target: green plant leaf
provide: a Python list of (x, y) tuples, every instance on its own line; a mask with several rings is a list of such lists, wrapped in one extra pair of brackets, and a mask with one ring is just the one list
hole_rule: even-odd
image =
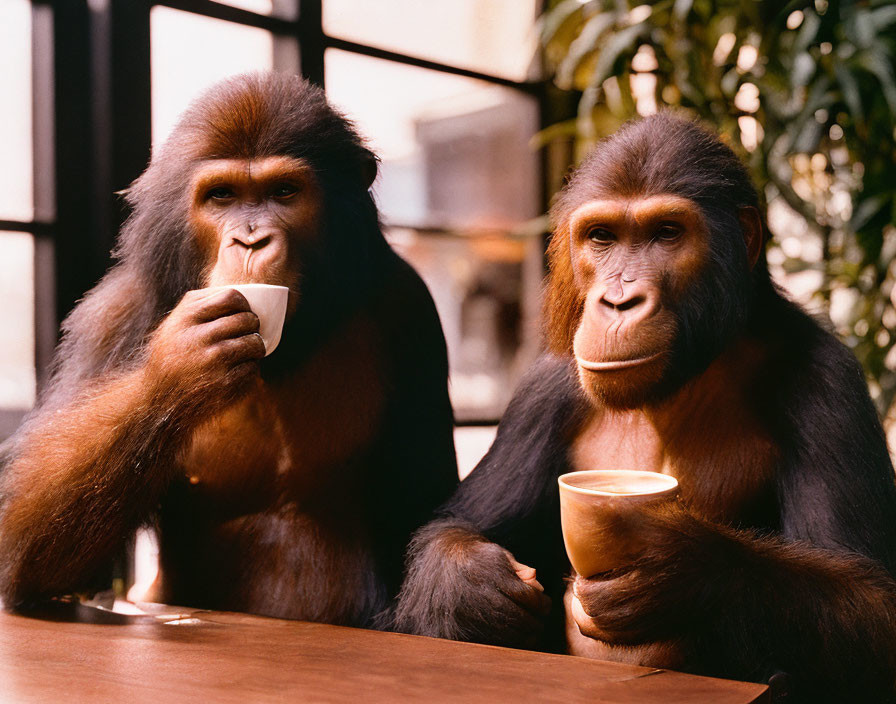
[(877, 196), (865, 197), (858, 202), (850, 222), (850, 228), (856, 231), (861, 230), (874, 216), (878, 214), (889, 201), (889, 197), (885, 195), (875, 195)]
[(599, 85), (613, 73), (616, 63), (626, 51), (632, 52), (635, 44), (639, 39), (649, 32), (649, 25), (642, 22), (616, 32), (603, 48), (599, 52), (597, 60), (591, 78), (591, 85)]
[[(890, 5), (880, 7), (870, 10), (869, 14), (871, 24), (878, 34), (885, 28), (896, 23), (896, 5)], [(887, 1), (892, 2), (892, 0)]]
[(824, 126), (820, 124), (812, 117), (803, 122), (799, 130), (793, 143), (793, 151), (800, 153), (812, 153), (818, 151), (819, 143), (824, 132)]
[(570, 45), (566, 56), (558, 68), (556, 80), (561, 87), (573, 87), (577, 68), (588, 58), (598, 52), (598, 41), (605, 32), (615, 25), (616, 17), (611, 13), (605, 12), (596, 15), (588, 20), (583, 27), (580, 33)]
[(797, 37), (794, 43), (793, 51), (797, 52), (802, 52), (807, 50), (809, 46), (815, 43), (818, 32), (822, 24), (821, 18), (813, 11), (808, 9), (804, 11), (804, 17), (802, 23), (797, 31)]
[(848, 66), (843, 64), (838, 61), (834, 63), (834, 72), (844, 100), (849, 111), (857, 122), (864, 122), (864, 117), (861, 96), (857, 80), (853, 75)]
[(883, 49), (876, 47), (860, 53), (857, 57), (857, 61), (877, 78), (881, 85), (884, 97), (891, 113), (896, 113), (896, 80), (893, 67), (888, 55)]
[[(543, 15), (539, 19), (537, 27), (542, 44), (546, 45), (557, 40), (559, 35), (564, 27), (571, 27), (578, 23), (584, 10), (583, 4), (577, 0), (563, 0), (556, 7)], [(564, 41), (564, 46), (568, 43)]]
[(675, 0), (673, 7), (672, 14), (673, 18), (679, 21), (683, 21), (691, 10), (693, 4), (693, 0)]
[(801, 88), (807, 86), (816, 71), (816, 63), (812, 56), (807, 52), (802, 52), (794, 58), (792, 72), (790, 77), (791, 85), (795, 88)]
[(736, 95), (741, 81), (741, 75), (736, 68), (731, 68), (724, 74), (720, 83), (720, 87), (723, 94), (732, 98)]
[(568, 119), (548, 126), (539, 131), (531, 138), (530, 143), (533, 147), (538, 148), (543, 147), (552, 142), (559, 139), (564, 139), (577, 136), (578, 130), (578, 123), (577, 119)]

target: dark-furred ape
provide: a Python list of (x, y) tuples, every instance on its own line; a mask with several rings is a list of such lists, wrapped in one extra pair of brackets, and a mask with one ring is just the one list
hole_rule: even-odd
[[(172, 603), (354, 625), (372, 625), (398, 592), (408, 538), (457, 487), (445, 344), (435, 308), (422, 280), (386, 245), (369, 190), (377, 163), (346, 119), (329, 107), (322, 90), (290, 75), (240, 76), (217, 85), (191, 107), (126, 196), (133, 208), (116, 249), (117, 263), (67, 318), (51, 381), (39, 405), (5, 449), (0, 520), (0, 588), (7, 607), (91, 587), (139, 525), (155, 521), (159, 530), (161, 571), (152, 597)], [(287, 319), (279, 348), (265, 359), (257, 318), (239, 292), (214, 286), (253, 282), (290, 287)]]
[[(717, 137), (691, 122), (664, 113), (630, 123), (598, 146), (572, 177), (554, 205), (547, 310), (551, 351), (535, 366), (512, 400), (490, 451), (441, 511), (442, 516), (416, 534), (395, 620), (398, 630), (492, 643), (564, 645), (573, 653), (746, 680), (773, 680), (775, 689), (790, 689), (790, 701), (892, 701), (896, 674), (896, 484), (883, 432), (857, 361), (846, 348), (776, 289), (769, 277), (764, 254), (765, 229), (755, 191), (741, 162)], [(569, 470), (600, 468), (649, 469), (674, 475), (681, 484), (679, 503), (620, 516), (619, 530), (638, 532), (647, 549), (631, 564), (608, 573), (565, 581), (569, 569), (560, 532), (557, 476)]]

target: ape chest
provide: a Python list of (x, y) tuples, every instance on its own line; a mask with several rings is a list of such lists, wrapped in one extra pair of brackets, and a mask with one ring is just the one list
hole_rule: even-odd
[(322, 372), (302, 375), (286, 387), (272, 388), (260, 380), (252, 392), (226, 410), (207, 420), (194, 431), (183, 459), (184, 471), (197, 496), (266, 504), (280, 500), (301, 499), (347, 478), (373, 441), (380, 423), (382, 402), (375, 376), (356, 369), (356, 374), (347, 373), (338, 381)]
[(669, 429), (640, 412), (600, 414), (587, 423), (573, 443), (570, 460), (574, 469), (637, 469), (658, 472), (674, 476), (679, 480), (682, 500), (708, 517), (727, 522), (736, 522), (748, 516), (769, 490), (778, 458), (778, 448), (758, 422), (722, 413), (719, 417), (699, 420), (690, 416), (691, 426)]
[(602, 469), (636, 469), (659, 472), (671, 469), (666, 466), (666, 457), (662, 440), (656, 430), (638, 414), (612, 414), (607, 413), (594, 418), (583, 429), (575, 440), (571, 449), (571, 463), (575, 470)]

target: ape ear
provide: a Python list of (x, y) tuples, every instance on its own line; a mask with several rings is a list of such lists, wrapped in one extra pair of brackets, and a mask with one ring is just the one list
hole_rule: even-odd
[(377, 175), (378, 169), (378, 159), (373, 153), (364, 148), (361, 158), (361, 176), (365, 189), (370, 189)]
[(739, 213), (739, 219), (747, 252), (748, 260), (751, 271), (759, 259), (764, 242), (764, 230), (762, 220), (757, 208), (750, 206), (740, 208)]

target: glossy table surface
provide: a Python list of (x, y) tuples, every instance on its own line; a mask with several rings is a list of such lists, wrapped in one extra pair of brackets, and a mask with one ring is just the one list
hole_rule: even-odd
[(766, 686), (699, 677), (673, 672), (578, 658), (318, 624), (270, 619), (230, 613), (186, 610), (146, 604), (146, 615), (126, 616), (78, 605), (59, 605), (36, 616), (0, 612), (0, 702), (114, 702), (163, 704), (169, 702), (456, 702), (562, 702), (668, 704), (743, 704), (766, 701)]

